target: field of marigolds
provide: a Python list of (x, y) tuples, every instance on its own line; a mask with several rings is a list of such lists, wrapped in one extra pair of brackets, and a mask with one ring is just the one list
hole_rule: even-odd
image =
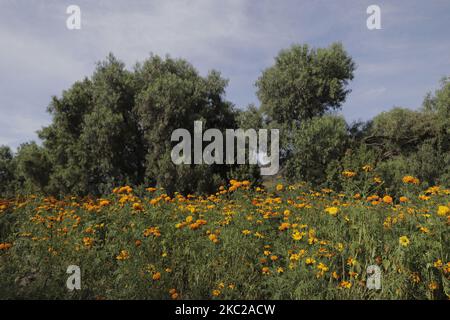
[[(312, 191), (302, 185), (279, 184), (267, 189), (251, 187), (248, 181), (232, 181), (211, 196), (167, 196), (162, 189), (121, 187), (112, 190), (111, 195), (99, 199), (70, 197), (63, 199), (35, 196), (0, 201), (0, 298), (67, 299), (448, 299), (450, 295), (450, 245), (449, 236), (450, 214), (450, 190), (440, 187), (423, 188), (417, 178), (406, 176), (403, 180), (402, 196), (390, 196), (375, 188), (368, 188), (359, 193), (346, 194), (327, 189)], [(70, 291), (66, 285), (69, 265), (79, 266), (81, 271), (81, 289)], [(367, 267), (377, 265), (381, 274), (381, 289), (367, 289)]]

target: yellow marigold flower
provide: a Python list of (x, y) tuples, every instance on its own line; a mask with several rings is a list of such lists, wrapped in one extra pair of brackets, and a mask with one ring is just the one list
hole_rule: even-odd
[(338, 280), (340, 278), (339, 274), (335, 271), (332, 272), (332, 277), (336, 280)]
[(426, 227), (419, 227), (419, 231), (423, 233), (429, 233), (430, 231), (431, 230)]
[(93, 239), (89, 237), (85, 237), (84, 236), (83, 241), (84, 246), (89, 247), (91, 247), (93, 244)]
[(141, 203), (136, 203), (138, 202), (134, 203), (133, 202), (132, 208), (133, 206), (133, 210), (138, 211), (143, 211), (144, 209)]
[(391, 196), (387, 195), (383, 197), (383, 202), (387, 204), (392, 204), (393, 200), (393, 198)]
[(306, 258), (305, 262), (307, 266), (308, 265), (312, 265), (315, 264), (315, 260), (312, 258)]
[(322, 272), (326, 272), (330, 269), (325, 265), (326, 264), (320, 263), (317, 265), (317, 269), (318, 269)]
[(357, 263), (356, 259), (355, 259), (351, 257), (350, 256), (347, 260), (347, 265), (349, 266), (353, 266)]
[(116, 259), (119, 260), (125, 260), (129, 259), (130, 256), (127, 250), (121, 250), (118, 256), (116, 256)]
[(342, 175), (345, 177), (350, 178), (356, 176), (356, 172), (348, 170), (346, 170), (342, 172)]
[(444, 216), (448, 214), (450, 214), (450, 208), (446, 206), (439, 206), (438, 209), (437, 214), (440, 216)]
[(183, 223), (177, 223), (176, 225), (175, 223), (175, 228), (180, 229), (186, 225)]
[(419, 195), (419, 199), (423, 201), (427, 201), (431, 198), (429, 196), (421, 195)]
[(281, 184), (279, 184), (276, 186), (276, 190), (278, 191), (282, 191), (284, 188), (285, 187)]
[(278, 229), (281, 231), (287, 230), (290, 226), (290, 223), (286, 222), (285, 222), (281, 223), (281, 224)]
[(348, 281), (341, 281), (339, 285), (340, 288), (350, 289), (352, 287), (352, 283)]
[(248, 235), (252, 233), (251, 231), (246, 229), (247, 230), (242, 230), (242, 232), (244, 235)]
[(212, 291), (212, 295), (216, 297), (220, 295), (221, 291), (216, 289)]
[(407, 247), (410, 243), (410, 241), (407, 236), (401, 236), (399, 239), (399, 244), (402, 246)]
[(339, 208), (335, 207), (327, 207), (325, 210), (327, 213), (333, 216), (336, 216), (339, 211)]
[(419, 179), (416, 178), (412, 176), (407, 175), (409, 176), (404, 176), (402, 180), (405, 184), (414, 184), (418, 185), (420, 183)]
[(440, 268), (444, 265), (443, 264), (441, 259), (438, 259), (438, 260), (434, 262), (434, 267), (439, 268)]
[(152, 235), (156, 237), (162, 236), (161, 235), (160, 231), (158, 227), (150, 227), (146, 229), (145, 229), (143, 233), (144, 237), (150, 237), (148, 236)]
[(447, 262), (443, 268), (443, 270), (445, 274), (450, 273), (450, 262)]
[(207, 237), (209, 237), (209, 241), (210, 239), (213, 243), (217, 243), (219, 241), (216, 234), (211, 234)]
[(110, 201), (106, 200), (101, 200), (99, 203), (100, 207), (108, 206), (110, 203)]
[(270, 259), (273, 261), (274, 261), (278, 260), (278, 256), (274, 255), (271, 255)]
[(293, 240), (298, 241), (302, 239), (304, 235), (304, 233), (297, 230), (294, 230), (293, 234), (292, 235)]
[(437, 282), (436, 281), (432, 281), (429, 285), (430, 286), (428, 286), (430, 290), (434, 290), (433, 291), (438, 289), (438, 287), (439, 287)]
[(380, 184), (383, 182), (381, 178), (379, 177), (374, 177), (373, 180), (375, 183)]
[(366, 165), (362, 167), (363, 171), (368, 172), (372, 171), (373, 169), (374, 168), (370, 165)]

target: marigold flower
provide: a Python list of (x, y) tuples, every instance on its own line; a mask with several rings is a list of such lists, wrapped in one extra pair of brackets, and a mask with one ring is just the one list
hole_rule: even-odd
[(348, 281), (341, 281), (339, 285), (340, 288), (350, 289), (352, 287), (352, 283)]
[(335, 207), (327, 207), (325, 210), (327, 213), (333, 216), (336, 216), (339, 211), (339, 208)]
[(12, 244), (10, 243), (0, 243), (0, 250), (7, 250), (11, 248), (12, 246)]
[(402, 181), (406, 184), (414, 184), (418, 185), (420, 183), (419, 179), (416, 178), (412, 176), (407, 175), (409, 176), (404, 176), (402, 179)]
[(444, 265), (443, 264), (441, 259), (438, 259), (438, 260), (434, 262), (434, 267), (439, 268), (440, 268)]
[(356, 172), (348, 170), (346, 170), (342, 172), (342, 174), (344, 177), (351, 178), (355, 176), (356, 176)]
[(410, 241), (407, 236), (401, 236), (399, 239), (399, 244), (402, 246), (407, 247), (410, 243)]
[(281, 231), (287, 230), (290, 226), (290, 223), (286, 222), (284, 222), (277, 228)]
[(439, 286), (437, 282), (436, 281), (432, 281), (428, 286), (430, 290), (435, 291), (433, 290), (437, 290)]
[(306, 233), (301, 232), (297, 230), (294, 230), (293, 234), (292, 235), (293, 240), (298, 241), (302, 239), (305, 234)]
[(387, 195), (383, 197), (383, 202), (387, 204), (392, 204), (393, 200), (393, 198), (391, 196)]
[(116, 259), (120, 261), (121, 260), (125, 260), (129, 259), (130, 256), (127, 250), (121, 250), (118, 256), (116, 256)]
[(444, 216), (448, 214), (450, 214), (450, 208), (446, 206), (439, 206), (438, 209), (437, 214), (440, 216)]
[(161, 273), (159, 272), (157, 272), (152, 275), (152, 280), (156, 281), (160, 280), (161, 276)]
[(91, 247), (93, 245), (93, 241), (95, 241), (91, 238), (89, 237), (85, 237), (84, 236), (83, 241), (84, 246), (89, 247)]

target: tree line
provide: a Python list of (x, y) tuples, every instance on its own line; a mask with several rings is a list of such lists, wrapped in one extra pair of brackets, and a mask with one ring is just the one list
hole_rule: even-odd
[[(339, 190), (347, 187), (342, 172), (371, 166), (386, 191), (394, 194), (403, 175), (412, 175), (429, 185), (450, 185), (450, 77), (442, 79), (440, 89), (426, 95), (422, 106), (418, 111), (397, 107), (366, 122), (347, 123), (338, 112), (348, 96), (356, 65), (340, 43), (334, 43), (325, 48), (312, 48), (307, 45), (294, 45), (280, 52), (271, 66), (262, 72), (255, 85), (261, 106), (250, 105), (241, 110), (225, 98), (227, 82), (216, 69), (203, 76), (186, 60), (152, 55), (129, 70), (112, 53), (103, 61), (98, 63), (92, 75), (76, 82), (59, 96), (52, 97), (48, 110), (52, 118), (51, 124), (37, 132), (42, 144), (31, 142), (23, 143), (15, 153), (7, 146), (0, 147), (0, 196), (7, 197), (27, 193), (41, 193), (55, 195), (102, 195), (121, 185), (164, 187), (168, 193), (206, 193), (214, 191), (230, 179), (246, 179), (255, 184), (262, 184), (259, 168), (253, 165), (174, 165), (169, 154), (172, 148), (171, 133), (178, 128), (192, 129), (194, 121), (201, 120), (206, 129), (261, 128), (280, 128), (280, 157), (282, 169), (277, 179), (283, 179), (291, 183), (306, 182), (315, 188), (327, 187)], [(354, 186), (359, 185), (356, 176)]]

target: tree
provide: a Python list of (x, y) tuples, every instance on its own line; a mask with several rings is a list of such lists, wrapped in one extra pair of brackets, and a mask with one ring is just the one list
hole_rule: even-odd
[(17, 181), (17, 188), (16, 192), (21, 193), (27, 193), (44, 192), (48, 184), (51, 170), (51, 164), (49, 160), (45, 149), (39, 146), (34, 142), (21, 144), (14, 159), (15, 167), (15, 178)]
[(327, 168), (329, 164), (339, 160), (343, 156), (349, 141), (349, 136), (346, 123), (343, 117), (327, 115), (328, 116), (315, 117), (302, 123), (299, 128), (293, 132), (293, 151), (292, 155), (287, 161), (285, 168), (285, 174), (289, 181), (304, 181), (315, 185), (319, 185), (325, 182), (327, 177)]
[(388, 158), (395, 155), (408, 155), (417, 151), (419, 146), (425, 141), (434, 138), (437, 133), (435, 125), (435, 115), (398, 107), (378, 115), (373, 119), (369, 135), (365, 140), (371, 145), (379, 149), (381, 153), (382, 158)]
[(152, 56), (143, 63), (136, 66), (135, 74), (139, 87), (139, 92), (136, 97), (135, 111), (139, 119), (139, 125), (145, 142), (146, 152), (145, 164), (146, 170), (145, 175), (147, 184), (154, 184), (162, 186), (170, 193), (176, 191), (187, 192), (205, 192), (214, 190), (219, 184), (224, 182), (229, 167), (217, 165), (176, 165), (171, 161), (170, 153), (174, 144), (171, 140), (172, 132), (176, 129), (181, 128), (186, 129), (193, 135), (194, 121), (201, 120), (204, 126), (203, 130), (210, 128), (216, 128), (220, 130), (227, 128), (236, 128), (235, 113), (232, 105), (223, 98), (227, 81), (223, 79), (217, 71), (212, 71), (205, 77), (200, 76), (193, 66), (184, 60), (167, 57), (163, 59), (157, 56)]
[(353, 73), (355, 69), (355, 65), (351, 58), (339, 43), (335, 43), (326, 48), (311, 49), (308, 45), (294, 45), (286, 50), (282, 50), (275, 59), (275, 65), (265, 70), (256, 83), (257, 89), (257, 95), (261, 102), (262, 111), (267, 115), (270, 121), (274, 121), (280, 124), (289, 123), (296, 123), (313, 117), (322, 115), (329, 110), (338, 109), (342, 104), (350, 91), (347, 87), (349, 81), (353, 79)]
[(0, 196), (6, 196), (11, 195), (15, 192), (13, 185), (14, 177), (13, 154), (11, 150), (8, 146), (0, 146)]
[(143, 182), (143, 166), (144, 150), (136, 116), (133, 112), (136, 85), (133, 73), (126, 70), (124, 64), (110, 54), (105, 61), (99, 63), (92, 77), (75, 83), (72, 87), (65, 91), (60, 98), (54, 96), (48, 110), (53, 118), (51, 125), (40, 131), (39, 136), (43, 141), (53, 167), (50, 179), (50, 189), (55, 193), (97, 194), (108, 192), (113, 186), (127, 183), (138, 184)]

